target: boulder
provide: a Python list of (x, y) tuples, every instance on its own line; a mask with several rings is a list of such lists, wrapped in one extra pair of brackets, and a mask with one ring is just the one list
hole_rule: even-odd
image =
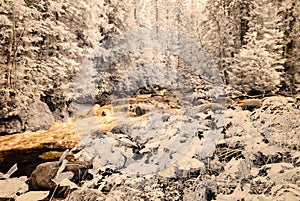
[[(56, 183), (51, 179), (54, 179), (57, 173), (60, 166), (60, 164), (57, 160), (53, 162), (49, 162), (43, 163), (37, 166), (35, 170), (32, 173), (29, 179), (28, 180), (29, 190), (52, 190), (56, 187)], [(72, 172), (73, 174), (72, 181), (76, 183), (78, 183), (90, 176), (87, 173), (87, 171), (89, 166), (89, 162), (82, 162), (79, 161), (75, 162), (67, 163), (63, 172)]]
[(53, 190), (56, 186), (55, 182), (51, 180), (56, 176), (56, 175), (59, 168), (59, 162), (47, 162), (37, 166), (35, 170), (32, 173), (29, 179), (28, 180), (29, 190)]
[(55, 120), (47, 104), (37, 99), (35, 99), (29, 106), (27, 110), (22, 110), (19, 115), (23, 124), (25, 130), (37, 131), (38, 130), (47, 130), (51, 127), (50, 126), (54, 124)]

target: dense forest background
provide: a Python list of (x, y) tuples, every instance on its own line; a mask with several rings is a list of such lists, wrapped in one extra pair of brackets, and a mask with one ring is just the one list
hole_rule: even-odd
[[(71, 106), (75, 75), (79, 70), (87, 55), (109, 37), (142, 27), (158, 27), (178, 32), (191, 38), (206, 51), (218, 67), (221, 77), (226, 85), (227, 93), (231, 98), (252, 97), (260, 97), (272, 95), (292, 95), (300, 92), (300, 2), (295, 0), (210, 0), (206, 1), (198, 0), (125, 0), (89, 0), (85, 1), (49, 0), (0, 0), (0, 110), (0, 133), (13, 133), (44, 128), (59, 120), (65, 120), (72, 112)], [(41, 116), (36, 116), (35, 107), (44, 112)], [(38, 126), (33, 116), (41, 121)]]

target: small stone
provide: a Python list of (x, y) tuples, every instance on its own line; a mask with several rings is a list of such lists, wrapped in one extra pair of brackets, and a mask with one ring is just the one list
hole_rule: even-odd
[(131, 126), (127, 124), (122, 124), (118, 125), (111, 129), (111, 132), (115, 134), (124, 134), (128, 135), (132, 133), (132, 129), (133, 130)]
[(262, 104), (261, 100), (253, 99), (248, 99), (250, 100), (246, 100), (241, 106), (243, 110), (247, 110), (252, 111), (255, 109), (259, 108), (263, 105)]
[(145, 108), (141, 106), (137, 106), (134, 110), (134, 111), (136, 114), (136, 116), (141, 116), (145, 114), (146, 114), (146, 109)]
[(207, 104), (203, 104), (198, 107), (200, 113), (209, 113), (207, 112), (211, 110), (213, 111), (222, 110), (226, 109), (220, 104), (216, 103), (205, 103)]
[(89, 164), (90, 166), (89, 162), (77, 161), (76, 162), (68, 163), (67, 163), (65, 168), (64, 171), (69, 171), (75, 174), (71, 180), (72, 181), (76, 183), (79, 183), (87, 177), (90, 175), (86, 174), (88, 172)]
[(169, 120), (170, 116), (171, 115), (165, 114), (162, 116), (162, 121), (165, 122), (167, 122)]

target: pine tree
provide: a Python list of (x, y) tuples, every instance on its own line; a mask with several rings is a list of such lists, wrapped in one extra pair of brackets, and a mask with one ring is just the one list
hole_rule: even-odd
[(253, 1), (253, 8), (250, 12), (249, 23), (248, 22), (249, 29), (245, 36), (246, 44), (241, 49), (238, 55), (235, 56), (234, 61), (235, 62), (229, 69), (229, 78), (231, 87), (240, 92), (251, 95), (258, 94), (264, 94), (268, 92), (273, 92), (277, 91), (281, 81), (281, 74), (285, 60), (283, 56), (284, 37), (283, 32), (279, 30), (278, 26), (280, 26), (281, 18), (277, 16), (277, 12), (276, 8), (272, 2), (268, 0), (264, 0), (262, 1)]

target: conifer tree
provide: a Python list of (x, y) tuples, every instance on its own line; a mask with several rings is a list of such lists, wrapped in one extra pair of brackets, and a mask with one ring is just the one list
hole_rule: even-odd
[(277, 91), (280, 84), (283, 67), (285, 60), (283, 56), (284, 37), (283, 32), (278, 29), (282, 19), (277, 15), (277, 11), (272, 1), (266, 0), (261, 1), (253, 1), (253, 8), (250, 12), (249, 23), (248, 22), (249, 29), (245, 36), (246, 43), (240, 50), (234, 59), (234, 64), (229, 67), (229, 78), (231, 86), (236, 90), (245, 94), (254, 95)]

